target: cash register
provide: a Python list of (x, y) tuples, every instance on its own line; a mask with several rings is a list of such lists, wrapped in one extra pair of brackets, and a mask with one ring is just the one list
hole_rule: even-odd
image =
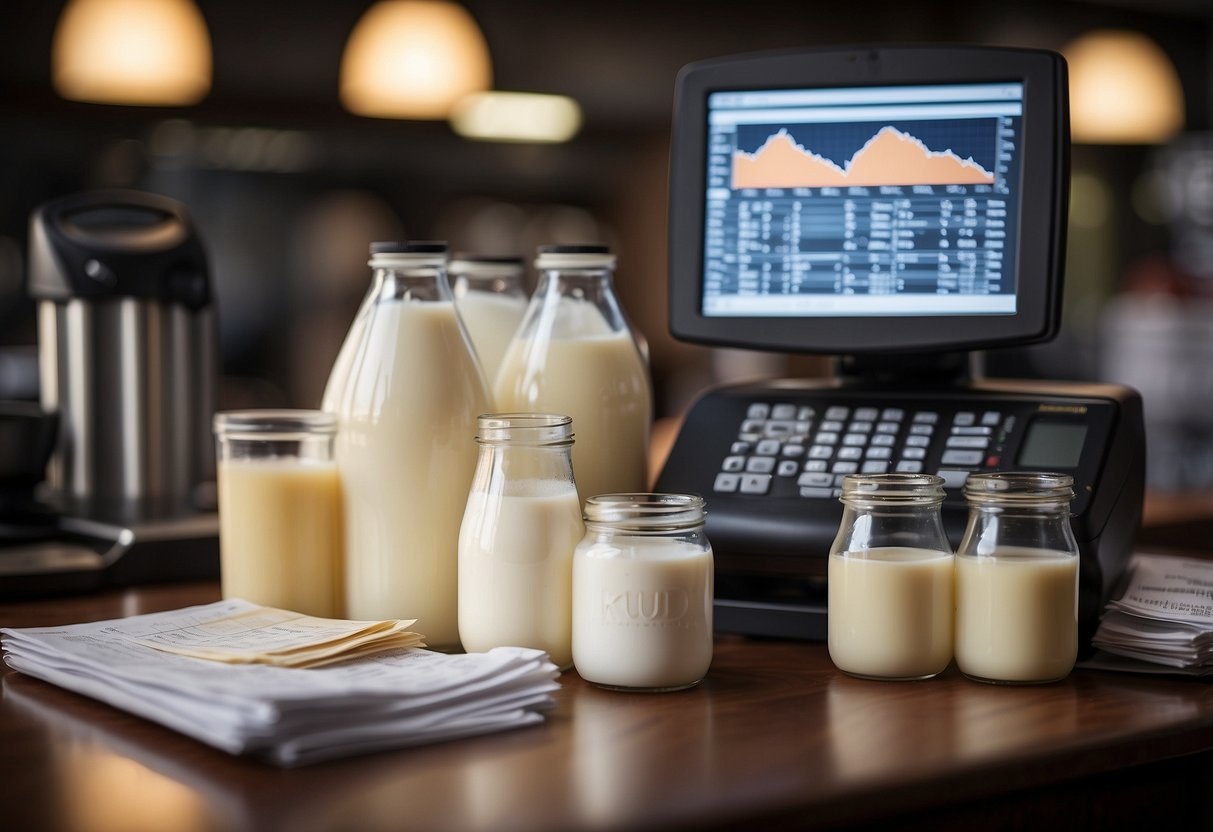
[(707, 499), (707, 531), (716, 555), (715, 628), (749, 635), (825, 639), (827, 555), (841, 519), (840, 484), (847, 473), (924, 472), (942, 476), (949, 494), (942, 509), (946, 533), (958, 545), (968, 515), (961, 487), (972, 471), (1036, 470), (1070, 473), (1076, 483), (1071, 522), (1080, 546), (1080, 636), (1085, 644), (1129, 556), (1142, 511), (1145, 443), (1140, 395), (1111, 384), (986, 379), (980, 370), (983, 351), (1048, 341), (1059, 331), (1070, 167), (1067, 80), (1064, 59), (1052, 52), (1007, 48), (882, 46), (743, 55), (691, 64), (681, 72), (676, 85), (670, 179), (670, 330), (676, 338), (699, 344), (830, 355), (835, 372), (827, 379), (786, 379), (711, 388), (690, 407), (656, 485), (657, 491), (698, 492)]

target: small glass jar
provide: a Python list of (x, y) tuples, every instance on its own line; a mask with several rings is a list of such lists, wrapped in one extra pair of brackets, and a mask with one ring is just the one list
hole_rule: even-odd
[(470, 337), (485, 374), (487, 383), (491, 386), (512, 338), (522, 320), (529, 301), (524, 282), (524, 265), (521, 257), (480, 255), (463, 252), (454, 254), (447, 268), (457, 309)]
[(694, 495), (637, 493), (593, 496), (585, 502), (586, 535), (573, 554), (573, 659), (576, 670), (586, 681), (611, 689), (661, 691), (678, 690), (696, 685), (706, 674), (713, 654), (713, 553), (704, 531), (704, 500)]
[(553, 663), (565, 670), (572, 665), (572, 556), (585, 531), (570, 458), (574, 439), (571, 418), (562, 414), (483, 414), (478, 420), (479, 456), (459, 534), (458, 614), (459, 636), (465, 651), (480, 652), (508, 644), (545, 650)]
[(1072, 476), (1053, 473), (994, 473), (970, 475), (964, 488), (969, 507), (968, 525), (956, 557), (957, 593), (955, 656), (959, 670), (971, 679), (992, 683), (1029, 684), (1056, 681), (1068, 675), (1076, 661), (1078, 644), (1078, 547), (1070, 525), (1070, 504), (1074, 496)]
[(218, 461), (217, 468), (220, 532), (221, 589), (223, 598), (242, 598), (251, 602), (320, 617), (342, 616), (342, 496), (333, 452), (338, 420), (334, 414), (307, 410), (249, 410), (217, 413), (214, 419)]
[(915, 474), (846, 475), (842, 486), (843, 517), (828, 559), (828, 648), (833, 663), (849, 675), (872, 679), (910, 680), (930, 678), (944, 670), (952, 659), (954, 586), (952, 550), (942, 527), (940, 508), (945, 496), (942, 477)]

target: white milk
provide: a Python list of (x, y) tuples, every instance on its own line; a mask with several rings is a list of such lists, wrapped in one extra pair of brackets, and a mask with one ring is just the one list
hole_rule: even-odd
[(542, 480), (508, 482), (509, 493), (503, 496), (474, 491), (469, 496), (459, 538), (459, 634), (464, 648), (471, 652), (485, 651), (497, 646), (511, 645), (544, 649), (558, 667), (571, 666), (572, 553), (584, 533), (580, 502), (571, 483)]
[(652, 400), (647, 371), (629, 331), (610, 332), (600, 314), (589, 303), (569, 304), (587, 308), (575, 318), (581, 330), (558, 330), (549, 341), (515, 339), (509, 347), (496, 378), (494, 394), (499, 411), (547, 412), (572, 416), (576, 440), (572, 453), (575, 478), (582, 500), (598, 494), (647, 491), (648, 483), (647, 459)]
[(341, 497), (336, 464), (331, 462), (269, 459), (220, 461), (217, 470), (220, 527), (221, 585), (223, 598), (243, 598), (252, 602), (321, 617), (342, 616), (341, 543)]
[(996, 548), (992, 557), (960, 556), (956, 557), (957, 599), (955, 654), (959, 669), (967, 675), (987, 680), (1016, 682), (1051, 681), (1068, 675), (1077, 657), (1078, 557), (1066, 553), (1016, 547)]
[(481, 291), (470, 291), (456, 298), (457, 309), (468, 331), (484, 371), (488, 384), (492, 384), (511, 340), (519, 325), (526, 310), (528, 301), (526, 297)]
[(414, 618), (431, 647), (458, 646), (457, 603), (458, 533), (478, 452), (474, 441), (477, 415), (491, 409), (479, 368), (464, 341), (452, 302), (380, 301), (365, 325), (364, 346), (351, 362), (340, 404), (336, 454), (345, 496), (346, 614), (355, 619)]
[(712, 657), (713, 619), (713, 564), (711, 551), (669, 539), (629, 538), (622, 546), (596, 542), (583, 543), (575, 555), (573, 575), (573, 659), (577, 672), (588, 681), (611, 686), (637, 688), (677, 688), (696, 683), (707, 673)]
[(842, 670), (853, 675), (892, 679), (928, 677), (943, 671), (952, 658), (954, 598), (952, 553), (918, 548), (886, 547), (857, 552), (830, 554), (828, 565), (828, 643), (831, 659)]

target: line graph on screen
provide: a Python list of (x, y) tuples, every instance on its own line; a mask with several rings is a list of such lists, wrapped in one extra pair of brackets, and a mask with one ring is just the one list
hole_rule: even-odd
[(963, 157), (949, 147), (937, 150), (930, 147), (913, 133), (890, 124), (880, 127), (849, 157), (840, 162), (812, 149), (813, 145), (784, 127), (767, 132), (765, 140), (753, 151), (735, 149), (732, 160), (732, 188), (781, 188), (864, 187), (926, 185), (993, 185), (995, 174), (973, 158), (975, 154)]

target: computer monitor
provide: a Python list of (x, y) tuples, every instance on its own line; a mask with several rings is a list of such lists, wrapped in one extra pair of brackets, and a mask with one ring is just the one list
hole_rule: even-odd
[(1056, 53), (1021, 48), (885, 47), (825, 49), (734, 57), (691, 64), (678, 76), (671, 158), (670, 217), (670, 327), (674, 337), (703, 344), (842, 355), (951, 352), (1034, 343), (1054, 337), (1059, 323), (1068, 186), (1068, 111), (1065, 63)]

